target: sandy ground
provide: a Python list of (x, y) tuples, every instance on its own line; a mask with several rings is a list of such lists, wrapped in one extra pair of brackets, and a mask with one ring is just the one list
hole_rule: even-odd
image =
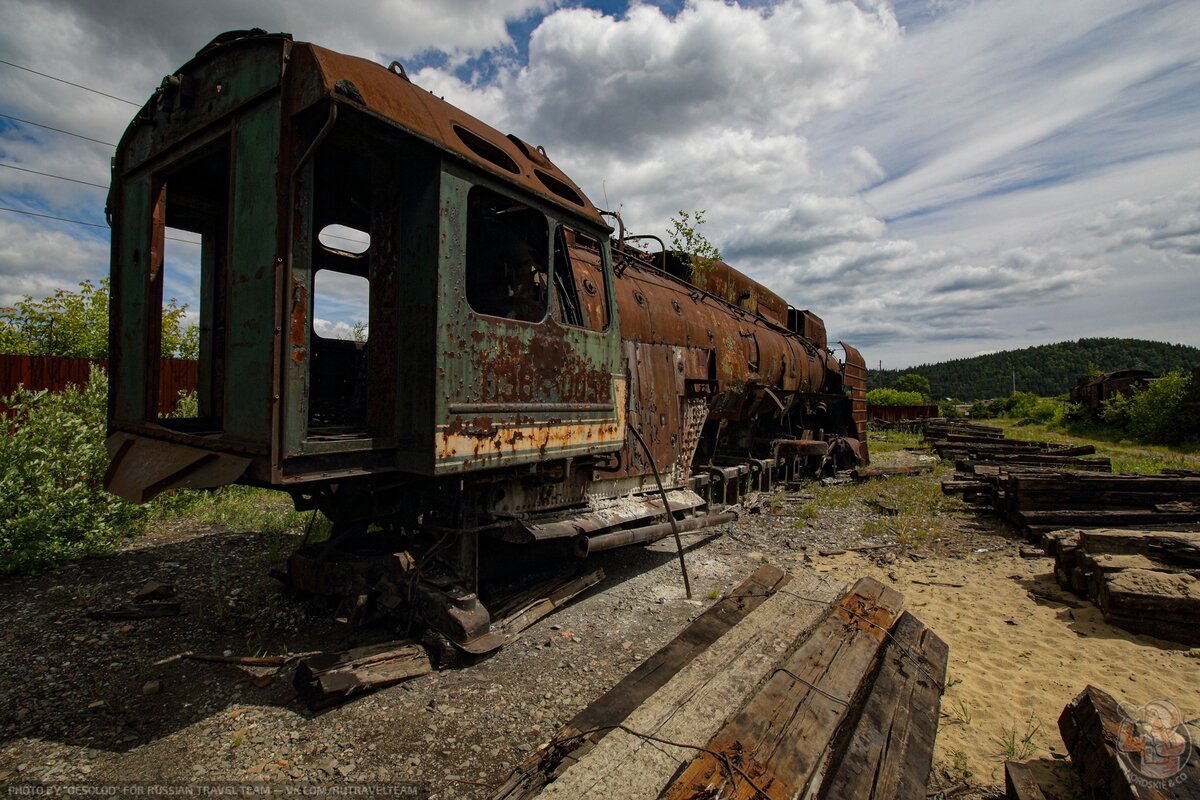
[[(87, 562), (36, 578), (0, 579), (0, 763), (0, 781), (139, 780), (416, 781), (437, 798), (484, 798), (531, 749), (670, 639), (707, 606), (766, 560), (788, 570), (816, 569), (849, 581), (872, 575), (905, 592), (907, 607), (950, 644), (950, 662), (930, 791), (977, 798), (1002, 795), (1004, 750), (1023, 749), (1057, 800), (1077, 797), (1056, 724), (1063, 706), (1089, 682), (1132, 704), (1168, 697), (1191, 718), (1200, 716), (1200, 651), (1109, 628), (1089, 602), (1065, 598), (1076, 607), (1031, 595), (1061, 596), (1050, 576), (1050, 559), (1018, 555), (1023, 543), (997, 521), (954, 511), (952, 532), (903, 550), (836, 551), (881, 542), (862, 533), (880, 515), (870, 496), (889, 491), (883, 483), (847, 508), (821, 508), (814, 519), (748, 515), (733, 525), (686, 538), (696, 600), (684, 600), (674, 550), (667, 542), (601, 554), (607, 580), (480, 665), (441, 671), (315, 715), (288, 698), (287, 676), (264, 684), (234, 667), (183, 661), (156, 668), (153, 662), (177, 652), (303, 651), (320, 642), (343, 647), (388, 638), (389, 631), (351, 632), (319, 614), (282, 602), (265, 573), (266, 553), (279, 543), (249, 532), (171, 530), (111, 559)], [(128, 593), (149, 578), (168, 578), (178, 585), (188, 613), (180, 617), (124, 623), (87, 620), (85, 608)]]
[(1002, 787), (1004, 780), (1003, 760), (1014, 743), (1020, 760), (1035, 760), (1033, 768), (1041, 784), (1062, 800), (1073, 797), (1077, 789), (1056, 722), (1064, 706), (1088, 683), (1103, 689), (1124, 702), (1139, 705), (1161, 697), (1175, 702), (1189, 720), (1200, 716), (1200, 650), (1132, 634), (1107, 625), (1097, 608), (1074, 597), (1079, 609), (1030, 596), (1030, 590), (1052, 596), (1059, 594), (1049, 558), (1022, 558), (1009, 548), (947, 561), (905, 562), (883, 568), (852, 552), (840, 557), (827, 569), (846, 580), (866, 574), (888, 581), (905, 594), (908, 608), (950, 645), (948, 677), (935, 753), (936, 768), (952, 776), (966, 766), (972, 783)]

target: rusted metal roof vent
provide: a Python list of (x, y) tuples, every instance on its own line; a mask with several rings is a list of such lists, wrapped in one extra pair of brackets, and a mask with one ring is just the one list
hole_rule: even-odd
[(585, 205), (583, 199), (575, 190), (559, 179), (536, 168), (533, 170), (535, 175), (548, 190), (560, 197), (581, 207)]
[(520, 169), (514, 160), (497, 145), (461, 126), (455, 123), (452, 127), (454, 131), (463, 144), (480, 157), (514, 174), (520, 174)]

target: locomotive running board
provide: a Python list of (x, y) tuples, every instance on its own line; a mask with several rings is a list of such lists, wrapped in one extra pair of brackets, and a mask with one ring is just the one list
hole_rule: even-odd
[[(513, 543), (525, 544), (554, 539), (575, 538), (581, 535), (594, 535), (665, 515), (661, 496), (654, 494), (636, 498), (629, 498), (607, 502), (590, 511), (566, 517), (559, 516), (550, 520), (538, 521), (522, 521), (518, 527), (504, 532), (500, 538)], [(668, 504), (673, 515), (688, 514), (696, 511), (706, 505), (706, 500), (690, 489), (683, 488), (667, 491)]]

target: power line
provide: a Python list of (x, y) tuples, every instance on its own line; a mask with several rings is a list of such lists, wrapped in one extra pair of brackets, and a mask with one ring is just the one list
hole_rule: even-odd
[(4, 167), (41, 176), (63, 180), (100, 188), (108, 188), (107, 185), (95, 183), (78, 179), (42, 172), (6, 163), (0, 162), (0, 167)]
[(24, 210), (0, 206), (0, 211), (4, 211), (36, 217), (66, 222), (97, 228), (108, 228), (108, 226), (100, 224), (77, 220)]
[(76, 83), (11, 62), (6, 60), (0, 59), (0, 63), (22, 70), (90, 92), (131, 105), (139, 108), (141, 104)]
[[(0, 206), (0, 211), (3, 211), (64, 222), (96, 228), (108, 229), (110, 226), (101, 224), (67, 218), (35, 212), (7, 207)], [(202, 242), (167, 236), (167, 240), (196, 245), (200, 245)]]
[(21, 123), (49, 130), (67, 135), (89, 141), (112, 147), (116, 147), (115, 143), (106, 142), (79, 134), (34, 122), (5, 114), (0, 114), (0, 117)]

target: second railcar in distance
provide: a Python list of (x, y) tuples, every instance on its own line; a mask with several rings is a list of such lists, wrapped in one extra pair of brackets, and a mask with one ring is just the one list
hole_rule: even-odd
[[(488, 610), (477, 595), (560, 553), (579, 555), (660, 535), (664, 514), (692, 528), (723, 520), (741, 492), (838, 462), (865, 461), (865, 363), (854, 347), (829, 348), (821, 321), (722, 262), (696, 271), (690, 259), (638, 249), (538, 147), (499, 132), (411, 83), (398, 63), (387, 67), (278, 35), (246, 30), (220, 36), (164, 82), (127, 129), (116, 151), (109, 205), (113, 233), (108, 488), (139, 503), (165, 490), (247, 483), (288, 491), (299, 508), (318, 508), (335, 523), (332, 542), (292, 557), (291, 580), (309, 591), (348, 595), (361, 607), (410, 607), (468, 650), (494, 647)], [(200, 360), (197, 416), (169, 419), (156, 412), (163, 296), (171, 290), (168, 246), (184, 232), (198, 238)], [(319, 334), (316, 311), (323, 293), (355, 281), (366, 286), (367, 308), (359, 341)]]

